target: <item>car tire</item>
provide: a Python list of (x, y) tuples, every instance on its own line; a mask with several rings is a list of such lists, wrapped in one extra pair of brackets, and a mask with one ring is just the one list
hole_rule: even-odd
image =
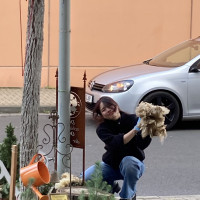
[(173, 128), (178, 122), (180, 118), (180, 107), (178, 102), (176, 98), (171, 94), (167, 92), (163, 91), (158, 91), (148, 94), (145, 98), (144, 97), (142, 101), (154, 104), (155, 105), (163, 106), (167, 107), (170, 111), (168, 115), (166, 115), (165, 119), (166, 129), (169, 130)]

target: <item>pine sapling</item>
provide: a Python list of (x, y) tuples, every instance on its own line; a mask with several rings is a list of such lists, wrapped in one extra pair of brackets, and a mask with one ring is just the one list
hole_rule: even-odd
[[(113, 200), (115, 199), (113, 194), (110, 193), (111, 189), (112, 189), (110, 185), (105, 181), (103, 181), (102, 170), (101, 164), (100, 162), (96, 162), (95, 165), (95, 170), (91, 177), (91, 179), (86, 182), (86, 186), (88, 190), (88, 200)], [(82, 193), (79, 197), (79, 200), (85, 200), (86, 195), (83, 191)]]

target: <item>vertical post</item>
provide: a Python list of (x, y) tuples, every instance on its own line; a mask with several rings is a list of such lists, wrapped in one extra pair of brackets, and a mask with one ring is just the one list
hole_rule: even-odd
[(192, 39), (192, 31), (193, 25), (192, 27), (193, 19), (193, 0), (191, 0), (191, 7), (190, 20), (190, 39)]
[(17, 145), (12, 145), (12, 151), (11, 166), (11, 173), (10, 171), (11, 175), (10, 188), (9, 200), (14, 200), (15, 198), (15, 187), (16, 179), (17, 163)]
[[(85, 180), (85, 138), (84, 136), (84, 140), (83, 155), (83, 175), (82, 184), (84, 184)], [(86, 85), (86, 80), (87, 80), (86, 76), (86, 72), (85, 70), (83, 78), (84, 84), (84, 95), (85, 97)], [(85, 109), (85, 100), (84, 98), (83, 105), (82, 105)], [(85, 123), (85, 113), (84, 115), (84, 125)], [(85, 129), (85, 125), (84, 128)], [(85, 130), (83, 131), (85, 132)]]
[(56, 110), (58, 113), (58, 69), (57, 67), (55, 78), (56, 76)]
[[(56, 110), (58, 114), (58, 68), (56, 71), (56, 76), (55, 74), (56, 80)], [(55, 127), (56, 125), (55, 130), (55, 137), (56, 149), (57, 147), (58, 143), (57, 145), (58, 139), (57, 141), (58, 133), (58, 116), (56, 119)], [(57, 171), (57, 153), (55, 156), (55, 162), (54, 160), (55, 164), (54, 162), (55, 171)]]
[[(65, 128), (62, 134), (62, 136), (66, 138), (66, 142), (62, 143), (58, 141), (58, 151), (65, 154), (70, 152), (70, 147), (66, 144), (70, 144), (70, 89), (70, 0), (60, 0), (59, 3), (59, 63), (58, 78), (59, 76), (58, 83), (58, 110), (59, 118), (58, 122), (64, 124)], [(69, 170), (65, 168), (64, 163), (63, 165), (62, 155), (58, 153), (57, 156), (57, 165), (58, 173), (62, 173)], [(62, 126), (58, 124), (58, 135), (60, 134), (62, 127)], [(68, 146), (68, 149), (66, 149), (66, 146)]]
[(48, 34), (47, 38), (48, 42), (47, 53), (47, 64), (48, 70), (47, 70), (48, 72), (47, 77), (48, 75), (47, 80), (47, 87), (51, 86), (50, 85), (49, 81), (50, 77), (50, 41), (51, 43), (50, 36), (50, 27), (51, 29), (50, 24), (51, 18), (50, 20), (51, 14), (50, 15), (51, 6), (51, 2), (52, 1), (48, 0)]

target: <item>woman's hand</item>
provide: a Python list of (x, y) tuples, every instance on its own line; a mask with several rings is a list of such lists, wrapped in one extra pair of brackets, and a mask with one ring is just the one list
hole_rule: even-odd
[(133, 129), (137, 131), (140, 131), (140, 128), (138, 126), (141, 120), (141, 118), (139, 116), (137, 123), (134, 127)]
[(128, 144), (126, 143), (130, 142), (131, 139), (136, 135), (138, 131), (134, 129), (132, 129), (132, 130), (125, 134), (123, 137), (124, 144)]
[(139, 127), (138, 126), (140, 122), (141, 118), (138, 118), (137, 124), (136, 124), (132, 130), (125, 134), (123, 138), (124, 144), (128, 144), (126, 143), (130, 142), (131, 139), (136, 135), (138, 131), (140, 131)]

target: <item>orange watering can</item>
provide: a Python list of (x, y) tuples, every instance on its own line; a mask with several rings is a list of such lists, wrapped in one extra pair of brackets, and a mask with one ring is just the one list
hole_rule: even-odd
[[(34, 179), (34, 182), (32, 186), (31, 187), (32, 189), (35, 193), (40, 199), (41, 200), (47, 200), (49, 199), (47, 195), (42, 195), (38, 190), (36, 187), (40, 186), (44, 184), (48, 184), (50, 181), (50, 174), (44, 162), (44, 156), (41, 154), (37, 154), (35, 155), (34, 155), (28, 166), (21, 168), (20, 171), (21, 181), (23, 182), (24, 186), (28, 186), (29, 181), (30, 179)], [(39, 155), (41, 157), (39, 161), (38, 162), (34, 162)]]

